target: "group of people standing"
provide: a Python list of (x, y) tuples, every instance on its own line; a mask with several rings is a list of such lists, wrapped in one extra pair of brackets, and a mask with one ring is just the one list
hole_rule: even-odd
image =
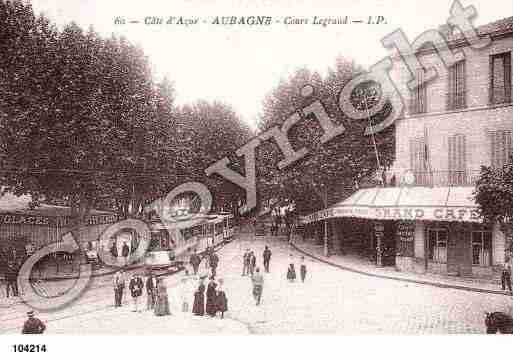
[(250, 249), (246, 249), (246, 251), (243, 256), (243, 267), (242, 276), (251, 275), (253, 275), (256, 267), (256, 257), (253, 251), (250, 251)]
[[(212, 247), (208, 247), (206, 251), (204, 256), (205, 260), (205, 267), (211, 271), (210, 276), (215, 277), (217, 273), (217, 269), (219, 262), (219, 257), (214, 251)], [(193, 270), (194, 275), (199, 275), (199, 269), (202, 259), (200, 255), (194, 249), (194, 253), (190, 256), (189, 263)]]
[(224, 314), (228, 309), (228, 301), (223, 284), (223, 279), (219, 279), (217, 283), (212, 275), (206, 288), (205, 286), (204, 277), (200, 278), (199, 284), (194, 293), (194, 301), (192, 311), (196, 316), (202, 316), (206, 314), (210, 317), (216, 317), (217, 313), (220, 313), (220, 317), (224, 319)]
[[(159, 316), (172, 314), (170, 312), (167, 290), (163, 278), (156, 278), (150, 270), (144, 280), (138, 272), (133, 273), (129, 282), (128, 287), (132, 300), (133, 307), (132, 312), (142, 312), (142, 296), (145, 288), (147, 298), (146, 305), (146, 310), (153, 310), (155, 315)], [(114, 298), (114, 307), (122, 307), (124, 289), (126, 285), (126, 277), (122, 268), (113, 276)]]

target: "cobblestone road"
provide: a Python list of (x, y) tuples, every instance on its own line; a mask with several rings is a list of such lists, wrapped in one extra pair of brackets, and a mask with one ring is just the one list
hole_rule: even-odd
[[(48, 333), (91, 334), (111, 333), (116, 334), (208, 334), (212, 333), (233, 334), (255, 333), (260, 334), (433, 334), (460, 333), (484, 333), (483, 311), (510, 311), (513, 306), (512, 297), (439, 288), (371, 277), (341, 270), (307, 258), (308, 273), (306, 282), (289, 283), (284, 277), (291, 257), (298, 270), (300, 254), (289, 248), (283, 240), (260, 237), (256, 240), (247, 235), (223, 248), (220, 253), (219, 277), (223, 277), (229, 301), (229, 311), (225, 320), (193, 317), (190, 313), (179, 313), (179, 288), (177, 276), (167, 278), (173, 315), (169, 317), (155, 317), (150, 313), (131, 313), (129, 307), (115, 309), (112, 305), (113, 295), (109, 277), (98, 278), (82, 298), (69, 307), (53, 313), (43, 313), (40, 317), (48, 322)], [(253, 249), (257, 256), (257, 265), (261, 266), (262, 252), (265, 244), (269, 245), (273, 252), (271, 263), (271, 273), (265, 275), (265, 284), (261, 306), (255, 306), (251, 294), (251, 284), (248, 277), (242, 277), (242, 254), (247, 247)], [(0, 298), (0, 333), (18, 333), (25, 317), (26, 307), (21, 304), (11, 304), (4, 298)]]

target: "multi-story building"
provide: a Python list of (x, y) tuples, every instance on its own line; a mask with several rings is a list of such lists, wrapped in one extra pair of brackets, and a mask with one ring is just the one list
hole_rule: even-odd
[[(374, 188), (361, 190), (339, 204), (331, 207), (326, 213), (317, 213), (306, 221), (343, 217), (355, 217), (378, 221), (378, 235), (374, 234), (371, 246), (377, 247), (378, 265), (384, 247), (393, 247), (395, 252), (395, 265), (400, 270), (420, 272), (432, 272), (465, 276), (493, 277), (497, 274), (511, 246), (498, 225), (483, 225), (473, 198), (475, 183), (482, 165), (501, 166), (507, 162), (512, 150), (513, 118), (512, 77), (511, 62), (513, 43), (513, 16), (478, 28), (478, 33), (491, 39), (489, 44), (479, 49), (470, 46), (461, 33), (449, 33), (446, 28), (441, 29), (452, 53), (463, 51), (464, 58), (447, 68), (435, 46), (427, 43), (415, 49), (413, 53), (394, 56), (391, 76), (404, 99), (405, 109), (402, 116), (396, 122), (396, 159), (392, 171), (396, 180), (396, 187)], [(406, 64), (409, 56), (415, 56), (425, 69), (435, 68), (437, 73), (434, 78), (411, 90), (407, 85), (413, 76)]]
[[(396, 262), (399, 269), (424, 270), (449, 274), (484, 276), (493, 275), (504, 261), (507, 247), (505, 238), (498, 225), (486, 226), (479, 223), (480, 219), (472, 218), (473, 195), (476, 180), (482, 165), (501, 166), (507, 162), (512, 150), (513, 112), (511, 73), (511, 55), (513, 47), (513, 16), (478, 28), (478, 33), (491, 39), (489, 44), (480, 49), (473, 48), (466, 42), (461, 34), (449, 33), (443, 27), (451, 52), (463, 51), (464, 58), (448, 68), (442, 63), (440, 55), (433, 46), (421, 48), (415, 55), (424, 69), (437, 68), (437, 77), (411, 91), (403, 88), (403, 95), (407, 108), (403, 117), (396, 122), (396, 159), (394, 170), (400, 186), (429, 187), (429, 197), (417, 196), (421, 202), (432, 203), (432, 196), (447, 194), (447, 200), (441, 199), (439, 207), (450, 208), (449, 198), (453, 200), (457, 207), (468, 207), (469, 216), (457, 216), (456, 220), (447, 215), (447, 209), (437, 212), (446, 214), (442, 217), (415, 221), (415, 234), (410, 257), (401, 256)], [(403, 59), (395, 58), (394, 71), (396, 76), (410, 76)], [(404, 246), (399, 238), (398, 247)], [(426, 189), (418, 189), (419, 194)]]

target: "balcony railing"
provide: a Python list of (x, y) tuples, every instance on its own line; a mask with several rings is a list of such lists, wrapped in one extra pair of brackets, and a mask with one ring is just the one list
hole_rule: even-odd
[(414, 179), (413, 183), (408, 183), (404, 180), (397, 182), (397, 185), (433, 186), (474, 186), (480, 174), (480, 170), (465, 170), (443, 171), (434, 170), (432, 171), (419, 171), (411, 170)]

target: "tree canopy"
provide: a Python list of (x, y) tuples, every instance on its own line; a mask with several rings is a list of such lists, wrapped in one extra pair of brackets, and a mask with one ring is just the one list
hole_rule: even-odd
[[(305, 213), (325, 207), (354, 190), (355, 184), (377, 171), (377, 162), (371, 137), (362, 135), (368, 121), (350, 121), (341, 111), (338, 105), (338, 97), (345, 84), (363, 70), (355, 64), (340, 57), (333, 68), (330, 68), (325, 76), (307, 69), (299, 69), (287, 79), (281, 81), (278, 86), (269, 93), (265, 99), (259, 124), (259, 128), (262, 132), (276, 125), (281, 125), (292, 113), (299, 113), (303, 120), (293, 127), (289, 132), (289, 137), (295, 150), (304, 147), (309, 148), (309, 155), (296, 163), (279, 171), (277, 164), (283, 157), (276, 143), (268, 141), (261, 147), (257, 159), (258, 163), (257, 167), (259, 191), (273, 197), (295, 202), (298, 211)], [(333, 122), (344, 125), (345, 132), (327, 143), (321, 143), (322, 129), (314, 115), (306, 115), (299, 111), (316, 99), (320, 100)], [(381, 166), (389, 166), (393, 160), (395, 143), (393, 125), (385, 131), (375, 135), (376, 143), (379, 153)], [(315, 94), (306, 98), (301, 95), (301, 89), (306, 85), (312, 85)], [(363, 84), (359, 90), (366, 93), (373, 89), (379, 91), (379, 84)], [(371, 119), (375, 125), (390, 109), (386, 108)], [(356, 94), (350, 101), (356, 101), (355, 106), (361, 106), (362, 94)], [(372, 107), (377, 100), (368, 95), (368, 106)]]

